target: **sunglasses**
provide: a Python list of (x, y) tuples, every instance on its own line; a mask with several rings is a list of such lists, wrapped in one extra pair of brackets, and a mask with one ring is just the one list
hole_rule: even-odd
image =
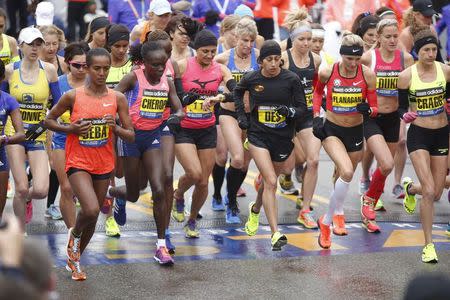
[(85, 63), (81, 63), (69, 62), (69, 65), (77, 69), (85, 68), (87, 65)]

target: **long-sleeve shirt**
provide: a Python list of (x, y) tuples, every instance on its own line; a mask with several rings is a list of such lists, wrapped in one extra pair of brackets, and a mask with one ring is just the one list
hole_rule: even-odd
[(369, 11), (373, 13), (381, 6), (379, 1), (336, 0), (328, 0), (326, 4), (324, 12), (324, 22), (338, 21), (341, 25), (343, 30), (351, 30), (351, 27), (356, 17), (361, 13)]
[(443, 32), (446, 27), (447, 29), (447, 40), (446, 49), (447, 57), (450, 58), (450, 4), (445, 6), (444, 6), (442, 10), (442, 19), (437, 23), (436, 28), (437, 34), (439, 35)]
[(123, 24), (123, 25), (127, 26), (130, 31), (138, 24), (138, 19), (145, 19), (150, 3), (150, 0), (129, 0), (134, 5), (135, 11), (134, 13), (133, 9), (128, 0), (108, 0), (108, 12), (109, 18), (111, 23)]
[(220, 14), (228, 15), (233, 14), (236, 8), (241, 4), (241, 0), (230, 0), (228, 1), (228, 5), (224, 11), (219, 7), (216, 5), (216, 1), (221, 5), (223, 5), (227, 1), (223, 0), (196, 0), (193, 6), (193, 12), (192, 17), (197, 19), (200, 18), (205, 17), (206, 12), (210, 10), (214, 10)]

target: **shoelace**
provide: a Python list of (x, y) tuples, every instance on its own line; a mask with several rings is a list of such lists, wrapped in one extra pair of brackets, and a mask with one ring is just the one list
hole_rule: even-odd
[(372, 200), (365, 197), (363, 199), (363, 204), (364, 206), (368, 206), (373, 209), (374, 203), (375, 201)]
[(177, 212), (183, 212), (184, 210), (184, 200), (183, 202), (179, 201), (176, 201), (176, 206)]
[(73, 253), (77, 253), (79, 250), (79, 246), (81, 238), (74, 237), (74, 241), (73, 245), (72, 250)]

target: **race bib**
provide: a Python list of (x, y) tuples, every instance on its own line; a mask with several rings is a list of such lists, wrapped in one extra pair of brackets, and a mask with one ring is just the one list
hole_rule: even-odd
[(168, 101), (168, 92), (164, 91), (144, 90), (140, 108), (140, 116), (144, 118), (151, 119), (161, 119), (162, 117)]
[(40, 103), (20, 103), (20, 111), (23, 123), (25, 129), (28, 129), (31, 125), (36, 124), (37, 124), (42, 120), (44, 119), (45, 115), (45, 109), (44, 104)]
[(202, 106), (204, 101), (203, 99), (199, 99), (194, 102), (186, 107), (186, 115), (188, 118), (197, 119), (207, 119), (211, 118), (214, 110), (214, 106), (211, 106), (210, 110), (206, 111), (202, 109)]
[(80, 145), (87, 147), (100, 147), (106, 145), (108, 141), (109, 135), (109, 126), (106, 125), (106, 120), (97, 118), (98, 119), (89, 119), (92, 125), (88, 133), (83, 136), (79, 136), (79, 141)]
[(445, 99), (445, 91), (443, 87), (437, 87), (435, 88), (426, 89), (420, 90), (416, 90), (415, 95), (415, 99), (417, 111), (418, 116), (422, 117), (426, 117), (438, 115), (444, 111)]
[(307, 109), (310, 111), (312, 111), (313, 107), (313, 88), (311, 87), (309, 87), (304, 89), (306, 101)]
[(60, 123), (65, 125), (70, 124), (70, 111), (68, 110), (66, 111), (59, 117)]
[(273, 128), (282, 128), (286, 126), (287, 125), (285, 116), (281, 116), (275, 112), (276, 107), (274, 106), (259, 106), (258, 109), (258, 122), (263, 124), (268, 127)]
[(392, 70), (388, 71), (378, 71), (376, 75), (376, 90), (378, 95), (383, 96), (397, 96), (398, 94), (397, 88), (398, 76), (400, 72), (401, 71)]
[(334, 86), (332, 92), (332, 112), (339, 114), (344, 114), (353, 113), (357, 112), (356, 107), (358, 104), (362, 102), (362, 88), (358, 87), (350, 87)]

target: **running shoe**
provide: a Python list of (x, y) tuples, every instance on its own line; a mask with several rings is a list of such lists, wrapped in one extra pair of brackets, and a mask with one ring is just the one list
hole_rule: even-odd
[(407, 177), (402, 178), (402, 183), (405, 195), (403, 201), (403, 205), (405, 210), (408, 214), (412, 214), (415, 212), (416, 204), (416, 199), (415, 195), (411, 195), (408, 193), (408, 189), (413, 182), (411, 178)]
[(362, 223), (362, 227), (366, 229), (369, 233), (380, 233), (380, 228), (377, 224), (375, 220), (368, 220), (367, 218), (363, 218)]
[(223, 211), (225, 210), (225, 206), (223, 202), (221, 197), (217, 197), (217, 198), (213, 196), (212, 199), (212, 210), (215, 211)]
[(445, 232), (445, 233), (449, 238), (450, 236), (450, 221), (447, 226), (447, 228)]
[(226, 214), (226, 223), (229, 224), (240, 224), (241, 222), (241, 220), (239, 216), (240, 211), (239, 211), (238, 207), (231, 207), (233, 208), (227, 207)]
[(370, 198), (365, 195), (361, 196), (361, 210), (360, 210), (362, 217), (370, 220), (374, 220), (376, 217), (376, 213), (374, 210), (374, 208), (375, 200)]
[(297, 221), (306, 228), (309, 229), (317, 229), (317, 223), (314, 219), (313, 214), (310, 210), (304, 210), (300, 211), (298, 216)]
[(167, 248), (163, 246), (160, 246), (156, 251), (155, 256), (154, 254), (154, 259), (161, 265), (169, 266), (174, 264), (174, 260), (170, 254)]
[(247, 222), (245, 224), (245, 231), (249, 236), (253, 236), (257, 233), (259, 225), (259, 219), (260, 213), (256, 213), (252, 211), (253, 205), (256, 203), (253, 201), (249, 203), (249, 214)]
[(44, 215), (46, 218), (50, 218), (53, 220), (58, 220), (62, 219), (62, 215), (60, 211), (59, 207), (53, 204), (51, 204), (49, 208), (47, 208), (44, 214)]
[(114, 217), (111, 216), (107, 218), (105, 222), (105, 226), (106, 236), (111, 237), (120, 237), (120, 229), (117, 223), (116, 222)]
[(323, 220), (324, 216), (323, 216), (318, 219), (318, 225), (319, 231), (318, 242), (319, 246), (325, 249), (329, 249), (331, 246), (331, 232), (330, 225), (327, 225), (323, 224)]
[(302, 209), (303, 201), (303, 197), (300, 195), (299, 195), (296, 200), (296, 209)]
[(113, 203), (113, 198), (111, 197), (105, 197), (103, 204), (101, 208), (101, 212), (104, 214), (108, 214)]
[(75, 262), (69, 259), (67, 259), (66, 270), (72, 273), (72, 279), (76, 281), (83, 281), (87, 279), (86, 273), (81, 270), (79, 262)]
[(15, 194), (13, 187), (12, 189), (10, 180), (8, 180), (7, 193), (7, 198), (13, 198), (14, 196), (14, 192)]
[(283, 194), (292, 195), (298, 195), (299, 193), (297, 189), (296, 189), (292, 180), (286, 180), (286, 177), (283, 173), (281, 176), (280, 174), (279, 181), (280, 189)]
[(345, 216), (343, 215), (334, 215), (333, 218), (333, 234), (340, 236), (344, 236), (348, 234), (348, 232), (345, 225)]
[(30, 223), (31, 220), (33, 216), (33, 207), (32, 200), (31, 200), (26, 203), (26, 207), (25, 222), (26, 224)]
[(185, 234), (186, 238), (198, 238), (199, 236), (199, 231), (197, 227), (197, 224), (195, 220), (188, 220), (188, 221), (184, 227)]
[(422, 255), (422, 262), (427, 263), (436, 263), (438, 262), (438, 258), (436, 253), (435, 248), (433, 243), (429, 243), (423, 248)]
[(184, 222), (185, 218), (184, 210), (185, 206), (185, 203), (184, 198), (180, 199), (179, 200), (174, 197), (174, 202), (172, 210), (172, 216), (175, 221), (180, 222)]
[(363, 195), (367, 192), (368, 188), (369, 190), (370, 180), (361, 178), (359, 184), (359, 195)]
[(262, 183), (262, 176), (260, 172), (258, 175), (258, 176), (255, 177), (254, 182), (254, 187), (256, 191), (257, 193)]
[(118, 225), (122, 226), (125, 225), (126, 221), (126, 200), (118, 198), (116, 198), (116, 200), (114, 203), (114, 218)]
[(170, 233), (166, 232), (168, 231), (166, 229), (165, 240), (167, 249), (170, 255), (171, 253), (171, 255), (175, 254), (175, 249), (176, 249), (175, 245), (173, 245), (171, 241), (171, 237)]
[(396, 199), (402, 199), (406, 196), (405, 195), (402, 185), (398, 184), (396, 184), (393, 188), (392, 193), (395, 198), (396, 196)]
[(297, 180), (297, 182), (301, 184), (303, 181), (303, 175), (304, 169), (303, 164), (299, 165), (295, 167), (295, 172), (294, 172), (296, 180)]
[(384, 207), (384, 203), (382, 199), (380, 197), (376, 203), (374, 209), (376, 211), (386, 211), (386, 208)]
[(283, 246), (287, 244), (287, 237), (283, 234), (282, 234), (278, 231), (273, 234), (272, 233), (271, 241), (272, 251), (280, 251)]
[(237, 192), (236, 196), (239, 197), (246, 197), (246, 191), (241, 187), (240, 187)]
[(67, 255), (70, 260), (75, 262), (79, 262), (80, 258), (80, 245), (81, 237), (75, 237), (72, 232), (73, 232), (73, 227), (69, 229), (68, 234), (67, 251)]

